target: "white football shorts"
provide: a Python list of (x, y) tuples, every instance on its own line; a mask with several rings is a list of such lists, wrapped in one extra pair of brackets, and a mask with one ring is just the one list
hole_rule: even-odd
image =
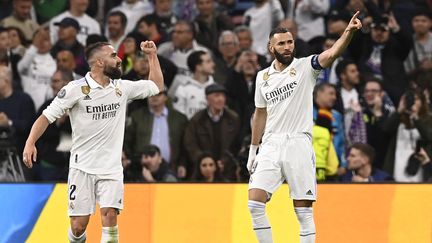
[(105, 207), (115, 208), (119, 210), (123, 209), (124, 192), (123, 173), (106, 175), (89, 174), (78, 169), (74, 168), (70, 168), (68, 178), (68, 216), (83, 216), (92, 214), (95, 212), (96, 202), (99, 204), (100, 208), (107, 208)]
[(272, 194), (277, 190), (284, 181), (287, 181), (290, 191), (290, 197), (294, 200), (316, 200), (317, 193), (316, 184), (316, 173), (315, 156), (310, 135), (306, 133), (298, 133), (293, 135), (269, 133), (264, 135), (262, 143), (253, 165), (252, 172), (249, 183), (249, 189), (255, 188), (264, 190)]

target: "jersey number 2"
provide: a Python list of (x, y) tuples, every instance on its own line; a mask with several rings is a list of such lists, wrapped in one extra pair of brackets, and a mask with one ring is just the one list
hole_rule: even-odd
[(75, 200), (76, 197), (74, 197), (76, 196), (72, 194), (74, 193), (76, 189), (76, 185), (70, 185), (70, 190), (69, 199), (71, 200)]

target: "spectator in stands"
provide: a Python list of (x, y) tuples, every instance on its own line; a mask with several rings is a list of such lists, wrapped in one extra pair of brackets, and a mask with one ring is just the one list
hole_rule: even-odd
[(220, 170), (214, 158), (213, 158), (211, 153), (209, 153), (203, 152), (198, 159), (198, 163), (196, 165), (194, 173), (192, 180), (196, 182), (222, 182), (226, 181), (223, 177), (220, 172)]
[(152, 182), (177, 182), (177, 179), (175, 175), (169, 167), (168, 163), (162, 158), (161, 153), (158, 147), (154, 145), (147, 145), (144, 149), (140, 159), (141, 170), (137, 177), (137, 181)]
[(186, 129), (184, 140), (185, 148), (188, 154), (189, 161), (196, 165), (199, 161), (199, 156), (205, 151), (210, 152), (212, 156), (215, 160), (219, 160), (224, 154), (226, 150), (230, 151), (232, 154), (236, 154), (240, 145), (239, 137), (240, 127), (240, 119), (236, 113), (230, 109), (225, 107), (226, 101), (226, 89), (221, 85), (216, 83), (209, 86), (205, 89), (206, 98), (208, 104), (207, 108), (196, 113), (191, 119)]
[(348, 10), (342, 9), (332, 9), (327, 16), (327, 26), (326, 24), (327, 31), (327, 35), (332, 35), (341, 36), (347, 27), (352, 15), (351, 14)]
[(58, 52), (56, 58), (57, 68), (63, 70), (68, 70), (72, 72), (73, 78), (72, 80), (77, 80), (83, 77), (84, 76), (78, 75), (80, 74), (75, 73), (76, 65), (74, 54), (69, 50), (62, 50)]
[(340, 164), (341, 169), (346, 167), (345, 152), (345, 142), (343, 122), (343, 118), (342, 114), (337, 111), (333, 108), (336, 101), (336, 88), (334, 85), (327, 83), (321, 83), (315, 87), (314, 96), (314, 119), (315, 123), (316, 123), (320, 110), (326, 111), (330, 114), (331, 118), (331, 124), (326, 124), (325, 128), (328, 128), (333, 138), (333, 142)]
[(22, 57), (25, 53), (26, 49), (25, 44), (26, 46), (26, 41), (25, 37), (23, 33), (19, 28), (11, 26), (7, 28), (9, 34), (10, 42), (10, 49), (11, 53), (20, 56), (18, 57)]
[(136, 31), (147, 37), (147, 39), (152, 41), (156, 43), (155, 44), (159, 46), (160, 44), (165, 42), (169, 40), (168, 39), (167, 36), (162, 36), (162, 35), (158, 28), (157, 23), (156, 17), (153, 15), (146, 15), (141, 18), (137, 23), (136, 27)]
[(35, 117), (35, 107), (30, 96), (23, 92), (14, 90), (12, 84), (12, 71), (6, 66), (0, 66), (0, 127), (5, 130), (11, 132), (8, 136), (16, 147), (18, 151), (18, 155), (21, 155), (23, 150), (26, 138), (30, 130), (33, 121)]
[(253, 44), (252, 45), (252, 50), (263, 56), (267, 56), (268, 54), (267, 44), (269, 35), (271, 30), (278, 25), (278, 24), (284, 17), (284, 13), (282, 12), (282, 8), (280, 2), (276, 0), (255, 0), (255, 5), (245, 11), (244, 16), (244, 24), (248, 26), (252, 33)]
[(373, 162), (375, 158), (375, 153), (374, 148), (367, 144), (363, 143), (354, 143), (351, 147), (347, 160), (348, 160), (348, 171), (342, 176), (341, 181), (344, 182), (355, 182), (359, 183), (370, 182), (376, 182), (393, 181), (392, 177), (386, 172), (379, 169), (373, 167)]
[(20, 60), (21, 58), (19, 55), (15, 54), (11, 51), (11, 40), (10, 38), (8, 29), (3, 27), (0, 27), (0, 50), (4, 55), (5, 53), (4, 58), (6, 58), (7, 59), (3, 61), (8, 64), (6, 65), (12, 70), (13, 74), (13, 86), (14, 90), (22, 90), (21, 79), (20, 75), (17, 69), (17, 64)]
[(62, 20), (67, 17), (75, 19), (79, 23), (80, 29), (79, 29), (77, 38), (79, 42), (85, 46), (88, 35), (95, 34), (101, 34), (101, 29), (99, 23), (93, 18), (86, 14), (86, 11), (89, 5), (89, 0), (69, 0), (69, 9), (54, 17), (50, 21), (50, 26), (49, 26), (51, 37), (51, 42), (55, 44), (58, 40), (58, 28), (53, 24), (58, 23)]
[(226, 83), (225, 84), (227, 91), (227, 105), (239, 115), (241, 122), (241, 137), (251, 134), (251, 117), (255, 110), (254, 96), (255, 92), (255, 80), (257, 73), (260, 69), (260, 67), (257, 63), (253, 55), (246, 50), (241, 53), (238, 59), (234, 69), (230, 74)]
[(172, 33), (174, 29), (175, 24), (180, 20), (173, 12), (173, 5), (172, 0), (155, 0), (154, 3), (154, 12), (148, 16), (152, 16), (155, 19), (158, 29), (162, 36), (162, 39), (171, 40)]
[(59, 26), (58, 32), (58, 40), (51, 49), (50, 52), (53, 58), (56, 58), (58, 52), (62, 50), (69, 50), (74, 54), (74, 58), (76, 66), (74, 70), (77, 73), (82, 76), (85, 76), (89, 69), (88, 65), (85, 59), (84, 47), (77, 39), (80, 28), (79, 24), (76, 20), (72, 18), (67, 17), (59, 22), (54, 24), (55, 26)]
[(313, 53), (312, 46), (311, 46), (306, 42), (298, 37), (298, 26), (294, 19), (283, 19), (279, 24), (278, 26), (283, 28), (287, 28), (292, 35), (294, 39), (295, 43), (295, 57), (298, 58), (305, 57), (310, 55)]
[(397, 182), (423, 182), (423, 171), (421, 169), (410, 171), (414, 173), (407, 173), (407, 168), (409, 164), (409, 159), (415, 152), (418, 141), (424, 141), (424, 146), (427, 152), (432, 150), (432, 122), (432, 117), (423, 92), (419, 90), (414, 91), (408, 90), (401, 98), (396, 112), (392, 113), (384, 126), (385, 131), (391, 134), (394, 134), (392, 141), (390, 143), (384, 166), (384, 169), (392, 175)]
[(122, 60), (122, 64), (123, 74), (125, 75), (132, 70), (133, 66), (133, 60), (136, 54), (140, 51), (139, 46), (141, 42), (146, 40), (146, 37), (141, 34), (137, 32), (132, 32), (128, 34), (127, 34), (122, 43), (119, 49), (119, 56)]
[(196, 0), (196, 6), (199, 14), (195, 18), (193, 23), (194, 23), (196, 34), (196, 38), (197, 42), (205, 46), (210, 49), (215, 50), (219, 47), (218, 38), (223, 31), (228, 30), (232, 30), (234, 26), (230, 18), (226, 15), (217, 11), (216, 6), (215, 0)]
[(373, 166), (379, 169), (383, 169), (383, 165), (390, 141), (390, 135), (385, 132), (384, 126), (391, 113), (395, 111), (395, 107), (383, 89), (381, 81), (373, 77), (366, 77), (363, 92), (361, 105), (362, 105), (363, 114), (363, 119), (366, 124), (367, 138), (367, 143), (375, 149), (376, 159)]
[(412, 38), (400, 28), (393, 15), (386, 17), (376, 17), (370, 26), (371, 30), (370, 34), (360, 34), (355, 36), (351, 44), (348, 48), (353, 58), (357, 63), (359, 68), (362, 73), (371, 73), (376, 77), (382, 79), (384, 89), (388, 94), (394, 103), (398, 103), (401, 96), (408, 86), (408, 80), (404, 69), (403, 62), (407, 57), (412, 45)]
[(127, 24), (125, 29), (125, 33), (127, 34), (133, 31), (138, 21), (141, 17), (152, 13), (154, 9), (152, 4), (151, 1), (147, 0), (123, 0), (121, 4), (119, 6), (112, 8), (111, 12), (119, 11), (123, 13), (127, 18)]
[(249, 27), (244, 25), (242, 25), (235, 28), (234, 31), (237, 36), (239, 43), (239, 47), (241, 51), (243, 51), (247, 50), (252, 52), (256, 54), (258, 58), (258, 62), (261, 67), (269, 66), (267, 60), (265, 56), (261, 55), (254, 51), (252, 49), (253, 42), (252, 35), (251, 31)]
[(175, 80), (169, 91), (170, 94), (173, 94), (172, 98), (174, 102), (173, 105), (176, 109), (186, 115), (190, 120), (193, 115), (207, 106), (207, 103), (205, 95), (205, 88), (214, 83), (213, 77), (212, 76), (214, 72), (214, 63), (209, 53), (202, 51), (196, 51), (189, 56), (187, 61), (189, 68), (192, 72), (193, 76), (178, 75)]
[[(147, 145), (153, 144), (159, 147), (162, 156), (172, 169), (178, 173), (179, 178), (184, 178), (186, 174), (182, 152), (182, 145), (184, 133), (187, 124), (187, 120), (186, 116), (171, 107), (166, 105), (168, 99), (165, 91), (164, 91), (155, 96), (149, 97), (148, 102), (148, 106), (141, 106), (137, 108), (130, 113), (130, 122), (126, 127), (124, 147), (127, 153), (131, 156), (135, 157), (139, 155), (143, 152)], [(179, 169), (182, 165), (184, 167)]]
[(212, 53), (208, 49), (201, 45), (197, 43), (194, 37), (195, 35), (193, 25), (189, 22), (181, 20), (175, 24), (174, 29), (172, 33), (172, 41), (163, 43), (158, 49), (158, 54), (168, 59), (174, 63), (178, 68), (178, 73), (181, 74), (189, 75), (191, 70), (190, 71), (187, 64), (187, 60), (190, 54), (196, 51), (204, 51), (208, 53)]
[[(234, 32), (230, 31), (231, 30), (227, 30), (222, 32), (218, 39), (218, 49), (220, 54), (215, 59), (215, 69), (214, 78), (217, 83), (224, 84), (227, 80), (235, 65), (236, 64), (240, 49), (239, 48), (239, 42), (237, 37)], [(254, 52), (248, 52), (252, 55)]]
[[(318, 76), (317, 81), (318, 84), (323, 83), (329, 83), (335, 85), (339, 85), (339, 81), (336, 74), (336, 67), (338, 63), (342, 60), (343, 60), (343, 57), (338, 57), (332, 64), (331, 66), (322, 70)], [(334, 44), (339, 37), (336, 35), (330, 35), (330, 34), (325, 37), (321, 46), (321, 49), (317, 52), (319, 53), (326, 50), (330, 49)]]
[[(125, 79), (134, 81), (142, 79), (148, 79), (149, 68), (148, 65), (148, 58), (143, 52), (139, 51), (133, 56), (132, 60), (132, 69), (121, 78)], [(174, 78), (177, 71), (177, 67), (170, 61), (164, 57), (158, 56), (158, 57), (164, 78), (164, 82), (167, 86), (171, 84)]]
[(312, 0), (308, 1), (302, 1), (298, 2), (286, 16), (288, 18), (294, 18), (298, 26), (298, 37), (307, 42), (313, 42), (315, 38), (322, 38), (325, 34), (325, 30), (324, 17), (329, 10), (330, 6), (330, 0)]
[(32, 0), (13, 0), (13, 9), (12, 14), (8, 17), (3, 19), (0, 23), (1, 26), (6, 27), (15, 27), (21, 30), (25, 37), (25, 40), (29, 42), (33, 39), (33, 36), (39, 27), (39, 24), (30, 18), (30, 14), (32, 6)]
[[(71, 126), (68, 114), (65, 114), (64, 116), (56, 120), (56, 122), (49, 125), (46, 131), (38, 141), (37, 145), (38, 153), (38, 163), (35, 164), (35, 180), (52, 181), (66, 181), (67, 179), (68, 165), (72, 141), (71, 134)], [(60, 89), (74, 79), (71, 70), (61, 70), (57, 69), (53, 75), (51, 81), (51, 86), (55, 94), (59, 93)], [(39, 108), (38, 115), (41, 115), (43, 110), (50, 105), (53, 99), (49, 99)]]
[(52, 46), (50, 40), (48, 31), (45, 29), (39, 29), (36, 33), (32, 44), (18, 64), (18, 71), (21, 77), (23, 90), (31, 96), (34, 103), (35, 111), (47, 100), (53, 97), (53, 92), (51, 86), (51, 78), (56, 69), (56, 63), (54, 59), (49, 53)]
[(113, 11), (109, 13), (106, 23), (107, 21), (107, 28), (106, 26), (107, 32), (108, 42), (118, 51), (119, 48), (126, 34), (126, 27), (128, 20), (126, 16), (123, 12), (119, 11)]
[(408, 74), (416, 74), (421, 70), (428, 71), (432, 71), (432, 35), (431, 31), (432, 25), (432, 16), (430, 10), (423, 9), (419, 9), (414, 15), (412, 19), (412, 25), (414, 30), (413, 41), (413, 46), (405, 62), (405, 69)]

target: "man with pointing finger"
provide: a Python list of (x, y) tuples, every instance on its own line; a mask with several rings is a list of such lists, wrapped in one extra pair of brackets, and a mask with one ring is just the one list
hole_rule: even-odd
[(293, 200), (294, 207), (300, 226), (300, 243), (314, 243), (316, 231), (313, 216), (312, 204), (316, 199), (316, 193), (315, 158), (312, 143), (313, 108), (312, 93), (320, 70), (329, 67), (335, 59), (341, 55), (350, 42), (356, 30), (362, 27), (357, 12), (353, 17), (342, 35), (331, 48), (320, 54), (298, 59), (294, 57), (294, 40), (292, 34), (285, 28), (276, 28), (270, 33), (268, 47), (269, 51), (275, 58), (270, 67), (258, 72), (256, 80), (255, 103), (256, 108), (252, 123), (252, 136), (247, 167), (250, 173), (248, 206), (251, 214), (254, 231), (260, 243), (273, 243), (271, 228), (265, 212), (266, 203), (270, 200), (271, 196), (285, 180), (290, 185), (290, 195)]
[(113, 242), (118, 242), (118, 235), (117, 216), (123, 207), (123, 170), (121, 161), (127, 103), (131, 100), (142, 99), (160, 93), (164, 88), (164, 82), (158, 58), (156, 45), (151, 41), (141, 42), (140, 48), (148, 57), (150, 69), (149, 80), (142, 80), (133, 82), (121, 79), (121, 60), (117, 55), (116, 51), (109, 43), (101, 42), (90, 45), (86, 51), (86, 57), (91, 70), (81, 79), (73, 81), (60, 90), (57, 96), (34, 123), (24, 149), (23, 160), (26, 166), (31, 168), (37, 157), (37, 151), (35, 143), (44, 132), (48, 125), (68, 111), (72, 128), (72, 144), (68, 180), (68, 211), (71, 226), (68, 235), (69, 241), (75, 243), (86, 241), (86, 229), (90, 216), (95, 210), (96, 202), (99, 203), (102, 221), (102, 243)]

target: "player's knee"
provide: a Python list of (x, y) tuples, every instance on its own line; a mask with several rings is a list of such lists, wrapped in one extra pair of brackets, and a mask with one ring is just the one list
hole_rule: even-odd
[(101, 213), (102, 215), (102, 219), (104, 223), (104, 225), (111, 226), (113, 226), (117, 224), (117, 216), (118, 212), (117, 209), (112, 208), (108, 208), (104, 210), (103, 209)]
[(85, 232), (86, 228), (85, 226), (78, 223), (76, 223), (71, 225), (71, 230), (74, 236), (78, 237), (83, 235)]
[(315, 225), (313, 217), (313, 209), (310, 207), (296, 207), (295, 210), (296, 215), (300, 225), (300, 235), (303, 236), (308, 235), (315, 234), (316, 228), (315, 230)]

